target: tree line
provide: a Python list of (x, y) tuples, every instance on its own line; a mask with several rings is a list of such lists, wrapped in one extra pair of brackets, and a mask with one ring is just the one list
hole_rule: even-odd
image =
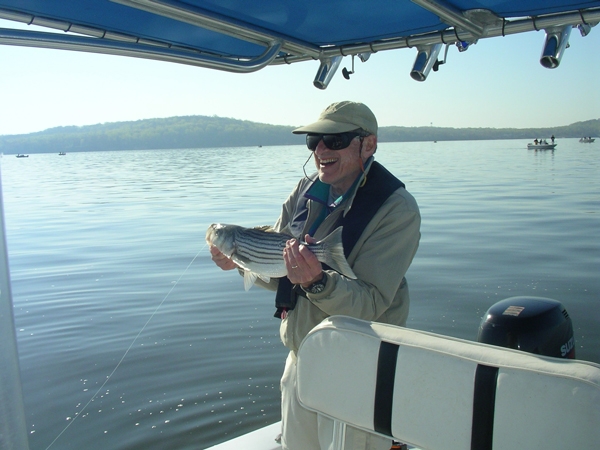
[[(304, 137), (292, 134), (293, 126), (280, 126), (214, 116), (183, 116), (167, 118), (108, 123), (86, 126), (57, 127), (35, 133), (0, 136), (0, 152), (4, 154), (101, 151), (117, 150), (236, 147), (304, 144)], [(600, 118), (559, 127), (522, 129), (418, 127), (381, 127), (379, 131), (379, 142), (386, 142), (522, 139), (549, 138), (552, 134), (557, 138), (579, 138), (585, 136), (600, 136)]]

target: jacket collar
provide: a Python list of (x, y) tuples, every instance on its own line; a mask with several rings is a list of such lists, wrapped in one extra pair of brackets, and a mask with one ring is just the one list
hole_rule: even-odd
[(314, 175), (316, 179), (307, 190), (304, 196), (309, 199), (316, 201), (328, 207), (330, 211), (343, 204), (344, 212), (343, 214), (346, 215), (350, 209), (353, 201), (359, 188), (363, 186), (366, 181), (369, 170), (374, 160), (373, 155), (365, 162), (365, 171), (358, 176), (349, 190), (330, 204), (328, 204), (330, 185), (322, 182), (315, 173)]

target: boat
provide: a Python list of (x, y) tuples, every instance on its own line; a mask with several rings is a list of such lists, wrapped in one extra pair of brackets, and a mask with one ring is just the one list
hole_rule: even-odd
[[(256, 72), (269, 66), (315, 61), (316, 73), (312, 83), (317, 89), (327, 89), (345, 57), (367, 63), (372, 53), (405, 49), (417, 50), (414, 65), (406, 71), (415, 81), (423, 82), (445, 62), (448, 46), (464, 51), (481, 40), (544, 30), (540, 65), (551, 70), (559, 67), (573, 29), (586, 36), (600, 20), (600, 0), (560, 0), (550, 3), (540, 0), (524, 0), (463, 2), (434, 0), (391, 2), (384, 0), (331, 1), (299, 0), (295, 2), (232, 0), (226, 3), (203, 0), (0, 0), (0, 19), (48, 28), (49, 32), (0, 28), (0, 45), (25, 46), (135, 57), (238, 73)], [(331, 318), (311, 332), (300, 349), (299, 397), (306, 407), (334, 418), (337, 432), (350, 424), (431, 449), (454, 448), (478, 448), (493, 449), (536, 448), (597, 448), (600, 444), (600, 420), (597, 404), (600, 394), (600, 365), (545, 358), (482, 342), (470, 342), (340, 317)], [(0, 404), (2, 416), (2, 448), (28, 449), (12, 304), (4, 219), (0, 213), (0, 255), (0, 335), (3, 369)], [(222, 444), (217, 448), (271, 449), (280, 448), (271, 436), (279, 429), (278, 423), (251, 434)], [(397, 365), (394, 353), (415, 350), (409, 357), (413, 364), (430, 370), (400, 370), (396, 376), (408, 376), (415, 393), (403, 392), (392, 371)], [(318, 342), (330, 342), (333, 335), (356, 341), (356, 347), (324, 346)], [(527, 145), (531, 149), (554, 149), (557, 144)], [(326, 365), (332, 371), (326, 375), (313, 369)], [(367, 17), (371, 26), (348, 26), (362, 23)], [(335, 21), (323, 11), (335, 10)], [(380, 347), (387, 355), (379, 364)], [(544, 420), (524, 420), (539, 414)], [(412, 427), (397, 423), (400, 416)], [(345, 79), (355, 71), (342, 70)], [(533, 438), (540, 438), (541, 444), (532, 445)], [(501, 412), (494, 416), (494, 402)], [(380, 408), (374, 411), (374, 398)], [(382, 367), (381, 374), (372, 368)]]
[(19, 158), (25, 158), (29, 157), (29, 155), (21, 154), (17, 154), (16, 157)]
[(551, 143), (544, 142), (540, 143), (528, 143), (527, 146), (528, 150), (553, 150), (558, 145), (555, 143)]
[(595, 138), (587, 137), (584, 137), (580, 138), (579, 142), (584, 143), (593, 143), (595, 140)]
[(59, 156), (63, 156), (67, 154), (64, 152), (59, 152), (58, 156), (59, 154)]
[[(571, 339), (563, 340), (572, 328), (567, 312), (559, 302), (539, 297), (511, 297), (495, 304), (485, 313), (476, 342), (451, 338), (432, 333), (365, 321), (343, 316), (331, 316), (311, 331), (301, 344), (298, 354), (297, 395), (301, 404), (308, 409), (334, 419), (334, 434), (342, 435), (347, 425), (397, 438), (423, 449), (478, 448), (511, 450), (517, 448), (540, 449), (555, 445), (561, 448), (594, 448), (600, 438), (598, 400), (600, 393), (600, 364), (540, 355), (539, 350), (555, 338), (556, 356), (569, 356), (574, 350)], [(274, 439), (279, 425), (275, 424), (220, 445), (214, 446), (208, 450), (259, 449), (277, 449)], [(527, 352), (508, 344), (509, 339), (524, 346)], [(546, 432), (554, 426), (560, 426), (562, 431), (556, 434)], [(531, 333), (538, 335), (527, 345)], [(527, 397), (525, 405), (518, 400)], [(502, 378), (502, 387), (496, 383)]]

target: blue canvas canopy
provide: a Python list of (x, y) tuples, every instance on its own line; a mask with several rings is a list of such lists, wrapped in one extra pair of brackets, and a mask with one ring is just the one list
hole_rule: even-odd
[[(374, 52), (404, 48), (416, 47), (422, 56), (423, 70), (429, 70), (424, 66), (439, 53), (439, 46), (457, 44), (462, 51), (481, 39), (544, 29), (553, 40), (549, 45), (554, 54), (562, 53), (561, 42), (566, 45), (571, 27), (579, 27), (583, 35), (600, 21), (600, 0), (454, 0), (450, 1), (438, 0), (262, 0), (258, 2), (238, 0), (0, 0), (0, 18), (49, 28), (56, 32), (49, 33), (0, 28), (0, 44), (42, 47), (96, 52), (154, 59), (235, 72), (251, 72), (273, 64), (288, 64), (309, 60), (318, 60), (321, 65), (314, 84), (323, 89), (344, 56), (355, 55), (365, 60)], [(560, 58), (556, 61), (548, 61), (547, 67), (557, 67)], [(425, 77), (412, 76), (420, 82)]]

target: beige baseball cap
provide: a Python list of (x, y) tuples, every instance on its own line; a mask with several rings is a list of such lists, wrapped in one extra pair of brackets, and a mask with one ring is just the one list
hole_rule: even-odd
[(341, 133), (361, 129), (376, 136), (378, 128), (377, 121), (372, 111), (363, 103), (347, 101), (343, 101), (334, 103), (327, 107), (321, 114), (318, 121), (308, 125), (293, 130), (293, 134), (319, 133), (317, 134), (332, 134)]

